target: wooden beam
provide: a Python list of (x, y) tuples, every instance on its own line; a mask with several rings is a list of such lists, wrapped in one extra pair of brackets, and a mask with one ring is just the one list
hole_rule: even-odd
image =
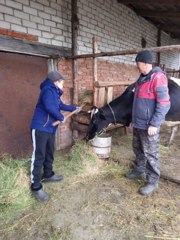
[(149, 50), (153, 52), (158, 52), (175, 51), (180, 51), (180, 45), (172, 45), (168, 46), (157, 47), (145, 48), (139, 48), (128, 50), (117, 51), (111, 52), (103, 52), (92, 54), (87, 54), (77, 55), (73, 57), (66, 57), (69, 58), (77, 58), (75, 59), (82, 58), (88, 58), (97, 57), (110, 56), (127, 55), (137, 54), (139, 51), (144, 50)]
[[(161, 45), (161, 32), (162, 32), (160, 28), (158, 29), (157, 40), (157, 46), (160, 47)], [(159, 66), (161, 61), (160, 56), (160, 52), (158, 52), (157, 55), (157, 62)]]
[(166, 71), (167, 73), (170, 72), (170, 74), (173, 70), (173, 73), (179, 73), (180, 71), (180, 70), (174, 70), (176, 69), (170, 70), (167, 69)]
[(157, 1), (151, 0), (145, 0), (147, 1), (141, 0), (118, 0), (119, 3), (126, 4), (145, 4), (143, 3), (148, 4), (153, 4), (151, 5), (156, 4), (156, 5), (158, 4), (160, 5), (167, 6), (180, 5), (180, 4), (179, 0), (170, 0), (172, 1), (166, 0), (155, 0)]
[(176, 33), (172, 33), (170, 34), (172, 38), (177, 39), (179, 40), (180, 38), (180, 34)]
[(163, 25), (161, 23), (161, 27), (163, 30), (164, 31), (176, 32), (180, 33), (180, 25), (167, 25), (169, 24)]
[(167, 176), (166, 174), (161, 173), (160, 179), (161, 178), (175, 183), (180, 184), (180, 180), (176, 179), (172, 177)]
[(133, 81), (113, 81), (103, 82), (97, 81), (95, 84), (96, 87), (99, 88), (104, 87), (119, 86), (127, 86), (135, 82)]
[(76, 122), (72, 122), (71, 125), (72, 129), (75, 130), (82, 132), (87, 133), (88, 129), (88, 125), (83, 124)]
[(79, 21), (77, 13), (77, 0), (71, 0), (71, 22), (72, 38), (72, 55), (76, 55), (77, 53), (77, 38), (79, 25)]
[(78, 115), (74, 115), (73, 114), (72, 119), (74, 122), (79, 122), (80, 123), (89, 125), (90, 121), (90, 114), (83, 115), (77, 114)]
[(106, 91), (105, 93), (105, 87), (101, 87), (100, 89), (99, 87), (99, 90), (97, 102), (97, 107), (100, 108), (98, 107), (103, 107), (105, 103), (105, 95)]
[(11, 37), (3, 36), (1, 36), (0, 39), (0, 51), (7, 52), (23, 54), (35, 56), (47, 57), (48, 58), (66, 57), (71, 56), (71, 49), (55, 46), (30, 41), (26, 40), (19, 39), (15, 39)]
[[(93, 105), (96, 106), (97, 106), (97, 89), (95, 87), (95, 83), (97, 80), (97, 58), (93, 58)], [(93, 38), (93, 54), (97, 53), (97, 40), (95, 36)]]
[[(77, 54), (77, 40), (78, 32), (79, 22), (77, 14), (77, 0), (71, 0), (71, 18), (72, 42), (72, 56), (78, 55)], [(76, 59), (73, 59), (72, 64), (72, 70), (73, 88), (73, 104), (78, 104), (78, 89), (77, 72), (77, 64)]]
[[(71, 34), (72, 50), (72, 56), (73, 56), (77, 55), (77, 48), (78, 50), (77, 42), (79, 23), (77, 5), (77, 0), (71, 0), (71, 28), (72, 36)], [(78, 105), (79, 98), (78, 93), (79, 95), (79, 84), (77, 76), (78, 74), (78, 67), (76, 59), (74, 59), (76, 58), (72, 59), (72, 71), (73, 89), (73, 103), (74, 105)], [(78, 139), (78, 132), (79, 131), (75, 130), (73, 132), (73, 139)]]
[(160, 18), (165, 18), (180, 19), (180, 12), (176, 12), (168, 11), (164, 12), (160, 11), (146, 10), (135, 10), (135, 12), (139, 15), (143, 17), (147, 17)]
[(107, 103), (111, 102), (113, 98), (113, 86), (109, 86), (111, 87), (108, 87), (107, 92)]

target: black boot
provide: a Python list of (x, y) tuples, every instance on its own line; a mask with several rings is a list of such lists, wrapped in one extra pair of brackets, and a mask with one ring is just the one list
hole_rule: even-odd
[(139, 189), (139, 193), (142, 195), (146, 196), (151, 194), (155, 191), (156, 191), (158, 187), (158, 183), (147, 183), (147, 184)]
[(146, 174), (145, 173), (141, 173), (134, 170), (130, 172), (129, 172), (125, 175), (128, 179), (135, 180), (146, 180)]
[(49, 199), (49, 197), (47, 193), (41, 188), (41, 189), (36, 191), (34, 190), (30, 190), (32, 191), (32, 195), (38, 200), (42, 202), (47, 202)]
[(46, 183), (47, 182), (56, 182), (61, 181), (65, 178), (61, 175), (54, 175), (56, 174), (52, 175), (52, 176), (48, 178), (44, 177), (42, 180), (42, 182)]

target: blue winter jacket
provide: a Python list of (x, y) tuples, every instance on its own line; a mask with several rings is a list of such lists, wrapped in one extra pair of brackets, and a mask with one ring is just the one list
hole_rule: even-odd
[(64, 118), (64, 117), (60, 110), (69, 111), (73, 111), (77, 108), (74, 106), (67, 105), (62, 102), (60, 98), (62, 96), (63, 92), (62, 90), (56, 87), (54, 83), (51, 80), (47, 79), (45, 81), (41, 83), (40, 87), (41, 91), (40, 94), (34, 113), (31, 124), (31, 129), (34, 129), (51, 133), (55, 133), (57, 128), (57, 126), (52, 126), (52, 123), (58, 120), (63, 122)]

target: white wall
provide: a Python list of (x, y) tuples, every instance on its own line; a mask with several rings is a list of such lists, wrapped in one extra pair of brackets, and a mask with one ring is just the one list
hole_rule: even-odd
[[(161, 62), (165, 64), (166, 67), (173, 69), (180, 69), (180, 51), (172, 52), (161, 53)], [(170, 38), (170, 36), (168, 34), (164, 33), (162, 35), (162, 46), (169, 45), (173, 45), (180, 44), (180, 40), (174, 39)]]
[[(106, 1), (104, 0), (88, 0), (90, 1), (79, 0), (78, 4), (79, 8), (79, 14), (78, 14), (80, 21), (78, 42), (79, 48), (78, 54), (88, 53), (92, 53), (92, 39), (93, 35), (97, 35), (98, 45), (98, 49), (100, 52), (109, 51), (113, 51), (137, 48), (141, 48), (141, 38), (143, 37), (147, 43), (146, 47), (157, 47), (157, 28), (152, 24), (145, 20), (144, 18), (137, 16), (135, 12), (128, 8), (124, 5), (117, 2), (117, 0)], [(167, 67), (171, 67), (175, 68), (179, 67), (179, 53), (172, 53), (171, 52), (163, 54), (162, 61)], [(111, 61), (116, 61), (127, 64), (134, 64), (135, 55), (127, 55), (125, 56), (113, 57), (105, 58)], [(180, 44), (180, 40), (176, 41), (172, 40), (168, 35), (168, 42), (166, 35), (162, 33), (162, 45), (176, 44)], [(154, 55), (154, 59), (156, 62), (156, 55)]]
[[(118, 50), (131, 49), (135, 48), (140, 47), (141, 41), (141, 37), (144, 37), (147, 41), (147, 47), (154, 46), (156, 45), (156, 41), (157, 29), (142, 18), (139, 18), (133, 11), (129, 9), (123, 4), (118, 4), (116, 0), (109, 1), (99, 0), (93, 0), (87, 1), (79, 0), (79, 16), (80, 20), (79, 37), (79, 53), (92, 52), (92, 39), (93, 35), (96, 35), (98, 40), (98, 46), (99, 51), (114, 51)], [(110, 60), (120, 61), (124, 63), (129, 63), (133, 61), (135, 56), (130, 55), (128, 56), (114, 57)]]
[(0, 0), (0, 28), (7, 29), (23, 33), (30, 34), (38, 36), (38, 42), (71, 48), (71, 21), (70, 0), (14, 0), (16, 1), (8, 0)]

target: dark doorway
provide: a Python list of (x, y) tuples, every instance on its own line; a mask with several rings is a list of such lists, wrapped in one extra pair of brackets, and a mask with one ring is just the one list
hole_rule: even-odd
[(33, 112), (39, 93), (39, 86), (41, 81), (46, 77), (48, 69), (47, 64), (47, 60), (46, 58), (17, 54), (0, 52), (0, 57), (0, 123), (0, 154), (8, 153), (15, 157), (21, 157), (29, 155), (32, 151), (30, 131), (29, 127)]

